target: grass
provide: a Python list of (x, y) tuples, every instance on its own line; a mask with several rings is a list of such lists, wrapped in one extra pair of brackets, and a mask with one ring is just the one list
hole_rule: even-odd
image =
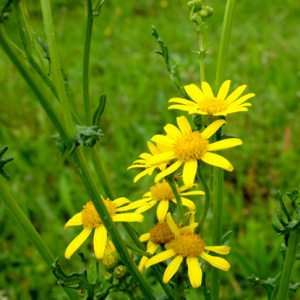
[[(234, 234), (230, 241), (232, 252), (228, 259), (233, 267), (228, 274), (222, 273), (221, 299), (268, 299), (262, 287), (253, 286), (244, 278), (253, 274), (261, 278), (274, 277), (280, 269), (282, 260), (278, 248), (283, 241), (271, 228), (271, 223), (276, 221), (276, 213), (279, 203), (276, 199), (276, 192), (280, 189), (283, 193), (292, 191), (300, 183), (299, 162), (300, 145), (297, 138), (300, 134), (299, 113), (299, 55), (300, 51), (298, 23), (299, 3), (290, 0), (276, 5), (270, 0), (261, 2), (247, 0), (236, 4), (226, 74), (232, 81), (232, 90), (242, 84), (248, 84), (247, 91), (256, 93), (248, 113), (241, 113), (229, 116), (228, 134), (243, 138), (243, 146), (223, 153), (235, 165), (235, 171), (225, 176), (226, 181), (224, 215), (224, 231), (233, 230)], [(151, 187), (153, 178), (144, 178), (137, 184), (131, 182), (137, 171), (125, 169), (146, 149), (146, 143), (155, 133), (161, 133), (165, 123), (175, 123), (175, 117), (182, 114), (177, 111), (168, 111), (167, 99), (181, 95), (170, 79), (162, 58), (153, 51), (159, 48), (151, 34), (151, 25), (154, 25), (170, 51), (171, 62), (180, 64), (184, 84), (199, 82), (199, 62), (191, 50), (196, 50), (198, 42), (194, 24), (189, 21), (187, 4), (178, 0), (170, 1), (166, 8), (160, 7), (160, 0), (146, 1), (127, 1), (121, 4), (108, 1), (104, 6), (100, 17), (95, 20), (91, 53), (90, 81), (90, 96), (92, 106), (95, 110), (101, 93), (107, 93), (108, 100), (102, 124), (105, 135), (98, 149), (113, 189), (118, 197), (125, 196), (132, 200), (140, 199), (141, 195)], [(63, 228), (64, 223), (89, 200), (70, 159), (66, 156), (60, 157), (54, 141), (49, 137), (57, 133), (33, 94), (5, 55), (0, 49), (0, 90), (1, 112), (0, 147), (10, 145), (8, 156), (16, 158), (6, 168), (15, 179), (7, 184), (11, 192), (53, 252), (68, 273), (80, 268), (79, 257), (67, 261), (62, 257), (66, 247), (79, 231), (71, 227), (67, 232)], [(59, 299), (60, 290), (51, 274), (35, 250), (7, 213), (4, 206), (0, 204), (0, 242), (2, 246), (0, 261), (0, 286), (11, 299)], [(81, 83), (86, 9), (84, 1), (52, 1), (62, 64), (69, 75), (70, 99), (79, 117), (84, 120)], [(208, 21), (209, 27), (210, 53), (206, 60), (206, 78), (209, 83), (214, 83), (218, 47), (225, 4), (214, 0), (206, 4), (214, 8), (214, 16)], [(27, 4), (37, 36), (44, 37), (40, 8), (33, 0)], [(13, 17), (5, 23), (6, 30), (19, 47), (20, 41)], [(93, 260), (90, 240), (82, 248), (90, 264)], [(210, 240), (211, 225), (208, 220), (205, 229), (207, 245)], [(297, 261), (293, 275), (292, 284), (299, 278), (299, 263)], [(140, 234), (148, 230), (146, 221), (141, 228), (136, 226)], [(152, 223), (155, 215), (151, 213), (145, 220)], [(121, 294), (116, 294), (112, 299), (120, 299)], [(189, 297), (195, 299), (195, 291)]]

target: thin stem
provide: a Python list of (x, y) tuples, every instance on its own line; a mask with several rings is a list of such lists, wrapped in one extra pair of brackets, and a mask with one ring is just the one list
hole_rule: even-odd
[(56, 87), (59, 100), (60, 100), (62, 111), (63, 116), (67, 131), (68, 135), (74, 133), (75, 131), (73, 123), (71, 111), (68, 101), (63, 78), (61, 68), (57, 46), (54, 33), (54, 28), (52, 18), (50, 2), (49, 0), (41, 0), (41, 4), (44, 23), (45, 31), (47, 39), (49, 50), (51, 62), (52, 71), (53, 75), (53, 81)]
[[(4, 184), (2, 179), (0, 179), (0, 197), (8, 211), (14, 219), (17, 224), (21, 227), (28, 238), (31, 241), (50, 269), (55, 259), (54, 255), (52, 253), (44, 242), (43, 240), (21, 209), (15, 200), (11, 195)], [(71, 300), (78, 298), (75, 292), (67, 288), (63, 288)]]
[(200, 29), (199, 36), (199, 40), (200, 58), (200, 83), (203, 81), (205, 81), (205, 76), (204, 61), (206, 53), (205, 47), (206, 35), (206, 28), (204, 33), (204, 31)]
[(199, 234), (206, 219), (208, 212), (210, 204), (210, 191), (205, 178), (204, 177), (198, 166), (197, 174), (198, 180), (202, 182), (205, 192), (205, 197), (206, 197), (204, 205), (202, 211), (201, 217), (197, 227), (196, 226), (195, 232)]
[(234, 8), (235, 0), (227, 0), (227, 1), (223, 23), (222, 32), (220, 42), (219, 52), (218, 57), (216, 75), (215, 86), (215, 90), (218, 91), (225, 77), (225, 71), (228, 49), (229, 41), (232, 23), (233, 17), (233, 12)]
[(185, 226), (187, 225), (187, 221), (185, 215), (182, 203), (181, 198), (177, 190), (175, 182), (173, 178), (174, 177), (167, 177), (166, 180), (170, 186), (172, 190), (176, 200), (179, 210), (181, 220), (183, 224), (183, 226)]
[(144, 251), (141, 249), (131, 244), (125, 240), (123, 240), (124, 244), (129, 248), (138, 253), (149, 258), (153, 257), (151, 256), (153, 255), (148, 252)]
[(277, 296), (277, 300), (283, 300), (287, 299), (288, 292), (289, 288), (290, 280), (294, 263), (299, 241), (300, 239), (300, 230), (298, 225), (298, 230), (293, 230), (290, 234), (288, 241), (288, 245), (284, 262), (284, 264), (281, 276), (279, 288)]
[(84, 52), (83, 76), (83, 95), (85, 111), (86, 118), (86, 122), (88, 126), (91, 126), (92, 124), (90, 109), (89, 98), (89, 65), (90, 49), (92, 32), (93, 24), (93, 13), (92, 0), (88, 0), (87, 3), (87, 21), (86, 36)]

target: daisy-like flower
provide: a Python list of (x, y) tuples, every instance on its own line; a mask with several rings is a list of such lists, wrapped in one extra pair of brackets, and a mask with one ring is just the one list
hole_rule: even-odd
[(225, 116), (228, 114), (234, 113), (242, 111), (248, 111), (248, 106), (251, 106), (251, 103), (243, 103), (250, 98), (255, 96), (255, 94), (251, 93), (239, 98), (245, 89), (247, 85), (242, 85), (227, 97), (231, 81), (227, 79), (222, 85), (219, 91), (217, 96), (215, 97), (210, 86), (207, 82), (201, 82), (202, 92), (195, 84), (191, 84), (184, 87), (187, 93), (193, 101), (188, 100), (179, 98), (173, 98), (168, 101), (178, 103), (174, 105), (169, 106), (169, 109), (177, 109), (190, 112), (188, 114), (214, 115), (212, 116)]
[[(141, 206), (134, 212), (141, 213), (148, 210), (159, 202), (157, 209), (157, 218), (161, 224), (164, 221), (169, 208), (170, 201), (177, 203), (175, 197), (171, 188), (169, 184), (164, 180), (160, 183), (157, 183), (151, 187), (150, 191), (143, 195), (143, 199), (137, 201), (147, 201), (148, 205)], [(177, 183), (175, 183), (178, 192), (181, 197), (182, 204), (190, 209), (189, 210), (194, 212), (196, 209), (194, 202), (184, 197), (184, 196), (197, 195), (202, 195), (206, 194), (202, 191), (191, 191), (185, 192), (189, 187), (185, 186), (179, 187)]]
[(222, 270), (227, 271), (230, 269), (230, 264), (225, 259), (207, 254), (204, 250), (208, 250), (223, 255), (230, 253), (230, 247), (226, 246), (206, 246), (203, 239), (201, 239), (200, 235), (195, 233), (192, 226), (187, 226), (180, 229), (178, 228), (172, 218), (170, 213), (167, 214), (167, 222), (171, 230), (175, 237), (171, 243), (169, 249), (158, 254), (146, 261), (145, 265), (146, 269), (155, 264), (159, 263), (172, 257), (174, 257), (173, 261), (169, 264), (164, 273), (163, 280), (164, 283), (168, 283), (171, 278), (172, 278), (179, 268), (185, 257), (188, 268), (188, 274), (191, 284), (195, 289), (202, 285), (202, 271), (198, 261), (198, 256), (210, 263), (213, 266)]
[(150, 142), (147, 143), (149, 149), (152, 154), (147, 153), (143, 153), (138, 157), (142, 158), (133, 162), (133, 163), (127, 170), (134, 168), (141, 168), (145, 169), (135, 177), (133, 181), (136, 183), (140, 178), (146, 175), (147, 175), (151, 176), (154, 170), (157, 168), (161, 171), (165, 170), (167, 166), (167, 165), (171, 163), (171, 160), (169, 160), (163, 161), (159, 163), (149, 164), (149, 160), (155, 155), (157, 155), (171, 150), (170, 149), (169, 147), (162, 144), (157, 143), (157, 146)]
[(174, 172), (184, 163), (183, 174), (183, 180), (185, 185), (189, 188), (193, 186), (195, 176), (198, 166), (198, 161), (201, 160), (208, 164), (222, 168), (228, 171), (232, 171), (233, 167), (229, 161), (223, 157), (209, 151), (217, 151), (237, 146), (242, 144), (242, 140), (236, 138), (226, 139), (210, 144), (208, 139), (223, 125), (227, 122), (224, 120), (218, 120), (212, 123), (201, 133), (197, 131), (193, 132), (187, 119), (183, 116), (177, 118), (178, 128), (172, 124), (168, 124), (163, 128), (169, 136), (155, 135), (151, 140), (167, 146), (172, 150), (167, 152), (155, 155), (149, 160), (149, 164), (157, 164), (163, 161), (177, 159), (177, 161), (161, 172), (155, 177), (155, 182), (157, 182), (168, 175)]
[[(79, 213), (74, 216), (66, 223), (64, 228), (67, 229), (71, 226), (76, 226), (83, 225), (84, 228), (82, 232), (70, 243), (65, 252), (65, 256), (68, 260), (72, 256), (88, 237), (94, 228), (95, 228), (93, 243), (94, 245), (94, 251), (97, 259), (102, 259), (104, 255), (105, 249), (107, 242), (107, 231), (100, 218), (92, 202), (88, 202), (84, 207), (83, 205), (83, 210)], [(108, 199), (107, 200), (103, 200), (114, 222), (143, 222), (144, 217), (140, 214), (136, 213), (117, 213), (120, 212), (130, 210), (146, 204), (146, 202), (134, 203), (136, 202), (131, 203), (131, 201), (123, 197), (112, 201)], [(125, 206), (122, 205), (130, 203), (132, 204)]]

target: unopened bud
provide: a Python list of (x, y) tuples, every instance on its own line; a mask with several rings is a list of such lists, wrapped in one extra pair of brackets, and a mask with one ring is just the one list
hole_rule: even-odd
[(82, 289), (79, 291), (78, 292), (80, 298), (84, 298), (88, 293), (86, 289)]
[(114, 276), (110, 273), (108, 272), (107, 271), (104, 277), (104, 278), (107, 282), (111, 282), (113, 277)]
[[(103, 261), (102, 259), (105, 268), (109, 271), (111, 271), (117, 266), (119, 262), (118, 255), (110, 254), (111, 255), (104, 256)], [(115, 254), (117, 254), (116, 252)]]
[(114, 270), (114, 276), (119, 279), (123, 278), (126, 275), (127, 271), (126, 267), (122, 265), (117, 266)]
[(191, 0), (193, 1), (189, 1), (188, 4), (188, 5), (191, 10), (194, 6), (194, 12), (201, 10), (202, 6), (203, 5), (202, 0)]
[(200, 10), (201, 18), (203, 13), (203, 15), (205, 14), (205, 16), (204, 16), (203, 17), (207, 18), (212, 16), (213, 14), (213, 9), (211, 7), (207, 6), (203, 6), (201, 12)]

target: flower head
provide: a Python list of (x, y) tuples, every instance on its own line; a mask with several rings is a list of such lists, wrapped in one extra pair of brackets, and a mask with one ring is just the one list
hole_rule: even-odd
[[(107, 231), (92, 202), (89, 202), (84, 206), (82, 211), (74, 216), (66, 223), (64, 228), (67, 229), (71, 226), (76, 226), (83, 225), (84, 228), (82, 232), (70, 243), (65, 252), (65, 256), (68, 260), (74, 253), (83, 243), (89, 236), (93, 229), (95, 229), (94, 238), (94, 250), (97, 258), (102, 260), (106, 248), (107, 240)], [(112, 201), (108, 199), (106, 201), (102, 198), (114, 222), (142, 222), (144, 218), (141, 214), (137, 213), (120, 213), (118, 212), (134, 209), (142, 205), (148, 204), (145, 202), (135, 203), (131, 203), (131, 201), (123, 197)], [(130, 203), (132, 204), (125, 206), (122, 205)], [(110, 251), (114, 250), (111, 246)]]
[[(143, 200), (138, 201), (147, 201), (148, 205), (141, 206), (134, 212), (139, 213), (146, 211), (158, 203), (157, 214), (157, 218), (161, 223), (165, 221), (165, 218), (169, 208), (170, 201), (177, 203), (175, 197), (171, 188), (169, 184), (164, 180), (162, 181), (164, 182), (158, 183), (151, 187), (150, 191), (143, 195)], [(184, 197), (184, 196), (197, 195), (202, 195), (206, 194), (202, 191), (193, 191), (185, 192), (190, 187), (184, 186), (180, 187), (175, 183), (183, 205), (189, 208), (190, 211), (195, 211), (196, 209), (194, 202)]]
[(159, 263), (172, 257), (174, 257), (173, 261), (168, 266), (165, 271), (163, 278), (163, 282), (166, 283), (172, 278), (179, 268), (184, 258), (185, 258), (188, 266), (188, 274), (191, 285), (195, 288), (201, 286), (202, 280), (202, 271), (198, 261), (198, 256), (207, 261), (213, 266), (222, 270), (227, 271), (230, 269), (230, 264), (225, 259), (215, 256), (211, 256), (204, 251), (207, 250), (223, 255), (230, 253), (230, 247), (226, 246), (207, 246), (202, 238), (194, 232), (193, 226), (187, 226), (180, 229), (178, 228), (172, 218), (170, 213), (167, 214), (167, 221), (168, 225), (175, 237), (170, 244), (169, 249), (154, 256), (145, 262), (145, 267), (147, 268), (155, 264)]
[(239, 98), (245, 89), (247, 85), (242, 85), (227, 97), (231, 81), (227, 79), (222, 85), (219, 91), (217, 96), (215, 97), (210, 86), (207, 82), (201, 82), (202, 92), (195, 84), (191, 84), (184, 87), (187, 93), (193, 101), (188, 100), (179, 98), (173, 98), (168, 101), (178, 103), (174, 105), (169, 106), (169, 109), (177, 109), (181, 110), (186, 111), (190, 114), (212, 115), (215, 116), (225, 116), (228, 114), (243, 111), (248, 111), (247, 106), (251, 106), (251, 103), (243, 103), (250, 98), (256, 96), (253, 93), (242, 96), (244, 97)]
[(156, 163), (150, 164), (149, 161), (154, 155), (160, 154), (165, 152), (170, 151), (169, 147), (161, 144), (157, 143), (157, 146), (150, 142), (147, 143), (149, 149), (152, 154), (147, 153), (143, 153), (138, 157), (142, 158), (133, 162), (133, 164), (126, 170), (134, 168), (140, 168), (145, 169), (134, 178), (134, 182), (136, 182), (142, 177), (146, 175), (152, 175), (153, 171), (157, 168), (161, 171), (165, 170), (167, 166), (167, 165), (171, 163), (171, 160), (167, 160)]
[(235, 138), (227, 139), (210, 144), (208, 139), (223, 125), (227, 122), (224, 120), (218, 120), (210, 124), (202, 133), (195, 131), (193, 132), (187, 119), (183, 116), (177, 118), (178, 128), (171, 124), (167, 124), (164, 128), (168, 136), (156, 135), (151, 139), (158, 143), (168, 146), (171, 151), (155, 155), (149, 160), (150, 164), (158, 163), (162, 161), (176, 159), (178, 160), (156, 176), (155, 182), (157, 182), (168, 175), (174, 172), (184, 163), (183, 174), (183, 181), (187, 187), (192, 187), (193, 185), (198, 166), (198, 161), (201, 160), (214, 166), (220, 167), (228, 171), (232, 171), (233, 167), (230, 162), (221, 156), (210, 152), (230, 148), (242, 144), (242, 140)]

